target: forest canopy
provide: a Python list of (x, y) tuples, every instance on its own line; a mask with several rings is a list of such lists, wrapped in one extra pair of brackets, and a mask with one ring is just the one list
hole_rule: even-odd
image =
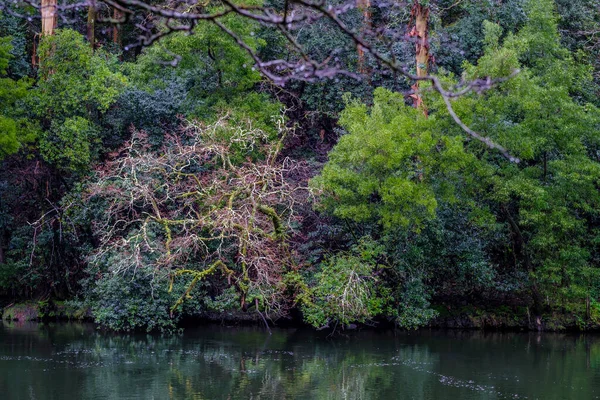
[(0, 9), (0, 306), (24, 300), (38, 309), (40, 318), (58, 315), (90, 319), (113, 330), (174, 330), (183, 318), (252, 320), (269, 325), (291, 320), (321, 329), (345, 329), (356, 324), (403, 327), (446, 326), (546, 329), (598, 329), (600, 325), (600, 154), (599, 45), (600, 11), (595, 1), (537, 0), (486, 1), (334, 2), (141, 2), (100, 0), (87, 2), (14, 3)]

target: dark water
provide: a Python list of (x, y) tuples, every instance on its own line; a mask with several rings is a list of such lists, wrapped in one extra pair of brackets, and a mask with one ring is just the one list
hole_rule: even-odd
[(376, 333), (364, 332), (331, 340), (308, 330), (275, 330), (270, 336), (258, 328), (232, 328), (209, 326), (186, 330), (182, 336), (163, 337), (155, 335), (118, 335), (100, 332), (90, 325), (73, 324), (55, 325), (17, 325), (4, 323), (0, 328), (0, 399), (301, 399), (600, 399), (600, 336), (463, 332)]

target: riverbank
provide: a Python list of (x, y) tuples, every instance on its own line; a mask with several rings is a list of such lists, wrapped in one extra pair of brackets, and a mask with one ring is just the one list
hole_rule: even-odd
[(488, 308), (478, 308), (470, 306), (457, 307), (449, 310), (445, 307), (437, 306), (438, 316), (431, 320), (427, 327), (433, 328), (454, 329), (506, 330), (511, 331), (535, 331), (558, 332), (600, 332), (600, 323), (596, 321), (584, 321), (572, 314), (556, 312), (552, 312), (535, 315), (526, 307), (510, 307), (504, 306)]
[[(537, 316), (532, 315), (526, 307), (511, 307), (503, 306), (491, 308), (478, 308), (473, 306), (451, 307), (438, 305), (434, 307), (438, 315), (422, 328), (503, 331), (535, 331), (558, 332), (600, 332), (600, 324), (578, 320), (574, 315), (556, 313), (548, 313)], [(78, 321), (95, 322), (90, 310), (84, 307), (78, 307), (69, 302), (35, 301), (5, 303), (1, 310), (2, 320), (23, 322), (34, 321)], [(295, 310), (284, 318), (270, 318), (255, 312), (230, 311), (201, 313), (193, 316), (184, 316), (178, 326), (188, 327), (206, 323), (217, 323), (236, 326), (249, 325), (265, 326), (266, 318), (270, 327), (305, 327), (300, 311)], [(395, 329), (393, 321), (381, 318), (368, 325), (359, 325), (353, 324), (335, 329), (347, 330), (366, 329)]]

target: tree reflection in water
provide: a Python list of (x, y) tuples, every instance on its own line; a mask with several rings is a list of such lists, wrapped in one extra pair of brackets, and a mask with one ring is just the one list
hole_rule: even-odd
[(471, 332), (363, 332), (333, 339), (307, 330), (274, 330), (271, 336), (259, 328), (230, 328), (210, 325), (186, 330), (183, 335), (167, 336), (138, 334), (122, 335), (98, 331), (93, 325), (71, 324), (41, 325), (4, 323), (0, 329), (0, 392), (9, 394), (9, 399), (248, 399), (389, 399), (393, 398), (436, 399), (454, 398), (468, 399), (538, 398), (542, 399), (600, 398), (600, 338), (588, 335), (528, 334)]

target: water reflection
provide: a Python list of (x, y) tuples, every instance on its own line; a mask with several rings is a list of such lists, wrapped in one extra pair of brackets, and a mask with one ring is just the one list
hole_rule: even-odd
[(3, 323), (0, 327), (0, 393), (8, 394), (7, 399), (258, 399), (600, 399), (600, 337), (589, 335), (525, 334), (470, 332), (420, 332), (416, 333), (366, 332), (332, 340), (311, 331), (299, 330), (274, 330), (270, 337), (261, 328), (234, 328), (207, 326), (187, 330), (182, 336), (120, 335), (97, 331), (93, 325), (75, 324), (52, 325)]

